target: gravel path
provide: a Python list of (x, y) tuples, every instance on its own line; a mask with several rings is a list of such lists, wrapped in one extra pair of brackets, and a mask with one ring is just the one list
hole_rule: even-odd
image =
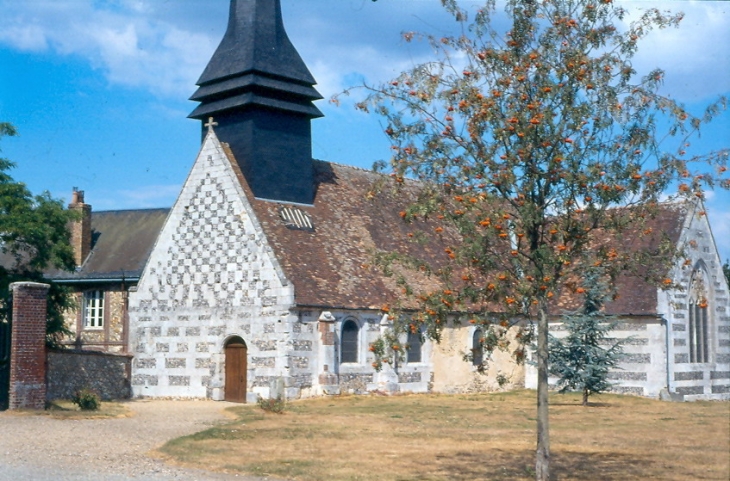
[(7, 412), (0, 413), (0, 481), (53, 481), (58, 480), (89, 481), (106, 480), (111, 481), (136, 480), (166, 481), (170, 480), (203, 481), (235, 480), (244, 481), (256, 481), (265, 479), (187, 469), (169, 465), (149, 456), (149, 452), (170, 439), (199, 431), (227, 420), (223, 410), (232, 404), (212, 401), (165, 401), (137, 400), (126, 405), (134, 414), (130, 417), (111, 419), (62, 420), (43, 415)]

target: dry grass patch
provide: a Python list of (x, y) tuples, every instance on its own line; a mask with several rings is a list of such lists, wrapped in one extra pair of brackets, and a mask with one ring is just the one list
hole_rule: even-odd
[(76, 405), (69, 400), (58, 400), (47, 403), (46, 411), (26, 411), (33, 414), (48, 415), (57, 419), (99, 419), (127, 417), (132, 415), (131, 411), (124, 404), (119, 402), (105, 401), (101, 403), (99, 409), (94, 411), (88, 410), (82, 410)]
[[(315, 399), (290, 403), (284, 415), (263, 413), (256, 405), (231, 408), (239, 419), (235, 422), (171, 441), (162, 448), (163, 453), (180, 463), (198, 467), (300, 480), (381, 480), (386, 481), (435, 480), (516, 480), (533, 478), (533, 455), (535, 440), (535, 394), (531, 390), (507, 393), (468, 395), (347, 396)], [(580, 406), (580, 395), (551, 395), (551, 434), (554, 480), (631, 480), (658, 479), (669, 480), (706, 479), (727, 480), (730, 476), (730, 403), (723, 402), (670, 403), (628, 396), (603, 395), (587, 408)]]

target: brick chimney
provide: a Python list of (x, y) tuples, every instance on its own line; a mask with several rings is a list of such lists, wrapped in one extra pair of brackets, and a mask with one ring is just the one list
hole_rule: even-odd
[(91, 216), (92, 206), (84, 203), (84, 192), (74, 187), (73, 189), (71, 201), (68, 206), (69, 210), (79, 212), (80, 219), (72, 222), (70, 227), (71, 235), (71, 245), (74, 251), (74, 258), (77, 266), (81, 266), (91, 250)]

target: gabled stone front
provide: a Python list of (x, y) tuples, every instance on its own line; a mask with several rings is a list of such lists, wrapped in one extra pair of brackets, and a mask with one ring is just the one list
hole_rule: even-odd
[[(670, 279), (681, 288), (658, 292), (659, 310), (665, 316), (667, 324), (667, 358), (668, 364), (667, 385), (669, 392), (678, 394), (687, 400), (712, 399), (730, 399), (730, 294), (711, 229), (702, 203), (698, 202), (690, 208), (683, 229), (679, 247), (685, 252), (686, 262), (673, 268)], [(707, 304), (705, 308), (707, 326), (705, 339), (698, 339), (708, 351), (705, 358), (700, 359), (692, 351), (698, 340), (692, 341), (694, 327), (690, 321), (690, 309), (699, 302)]]
[[(294, 300), (293, 288), (278, 265), (251, 209), (236, 171), (213, 132), (206, 137), (199, 155), (161, 232), (136, 291), (130, 297), (130, 346), (134, 355), (132, 388), (135, 396), (207, 397), (222, 400), (225, 368), (224, 344), (232, 336), (239, 336), (246, 342), (248, 350), (248, 380), (252, 391), (267, 396), (271, 380), (289, 377), (288, 355), (296, 317), (291, 312)], [(296, 390), (309, 384), (300, 376), (300, 383), (287, 386)]]

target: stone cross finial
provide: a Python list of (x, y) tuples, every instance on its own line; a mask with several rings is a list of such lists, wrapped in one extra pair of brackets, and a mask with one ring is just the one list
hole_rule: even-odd
[(214, 121), (213, 117), (209, 117), (208, 122), (203, 125), (208, 128), (208, 132), (212, 132), (214, 126), (218, 126), (218, 123)]

